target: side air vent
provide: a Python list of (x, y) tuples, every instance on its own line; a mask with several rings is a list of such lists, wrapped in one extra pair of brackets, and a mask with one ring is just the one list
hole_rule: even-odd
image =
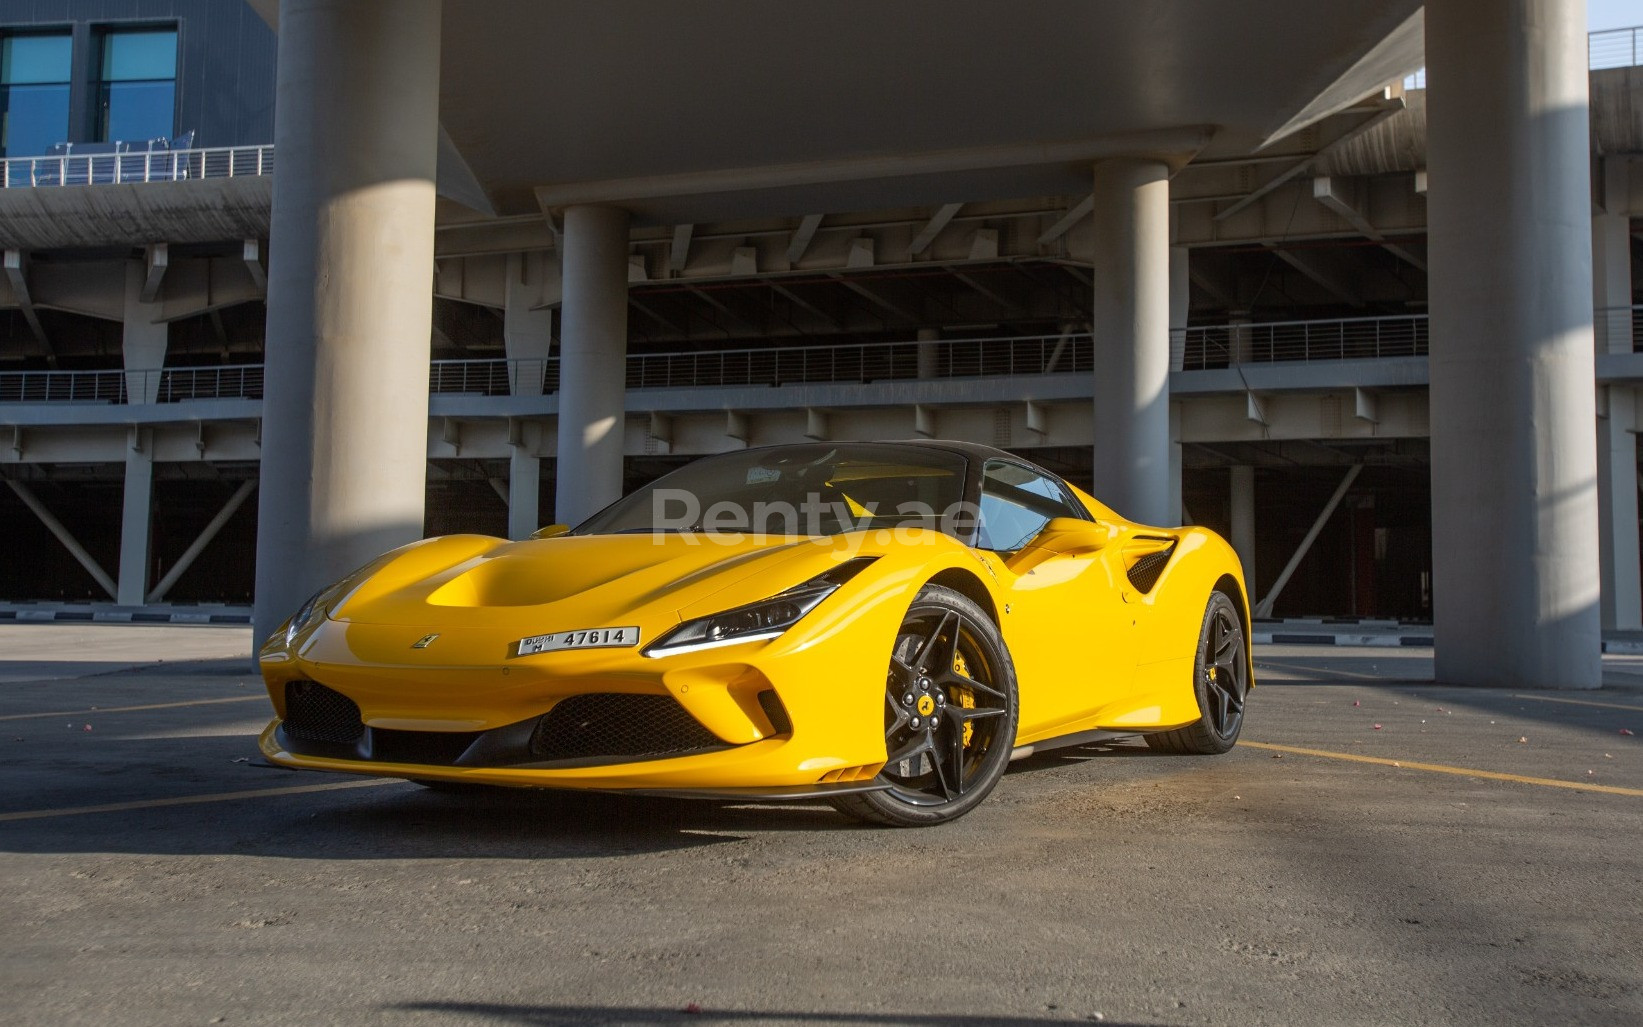
[(1172, 538), (1156, 536), (1135, 536), (1133, 542), (1142, 544), (1131, 546), (1127, 551), (1127, 577), (1132, 587), (1145, 594), (1153, 589), (1174, 551), (1178, 541)]
[(311, 680), (288, 681), (285, 688), (286, 710), (284, 728), (294, 738), (311, 741), (341, 744), (355, 743), (365, 731), (358, 705), (341, 693)]
[(661, 758), (721, 748), (725, 744), (698, 722), (672, 696), (611, 693), (596, 693), (565, 698), (540, 719), (531, 737), (530, 748), (534, 757), (545, 761), (598, 758)]

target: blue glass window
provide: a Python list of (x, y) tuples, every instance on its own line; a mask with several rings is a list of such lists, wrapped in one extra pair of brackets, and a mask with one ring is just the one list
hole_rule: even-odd
[(0, 40), (0, 155), (19, 156), (43, 154), (53, 145), (68, 139), (71, 38), (67, 33), (9, 35)]
[(107, 32), (103, 35), (99, 82), (99, 115), (98, 138), (103, 141), (140, 142), (159, 137), (170, 137), (175, 131), (177, 32), (173, 29), (144, 29)]

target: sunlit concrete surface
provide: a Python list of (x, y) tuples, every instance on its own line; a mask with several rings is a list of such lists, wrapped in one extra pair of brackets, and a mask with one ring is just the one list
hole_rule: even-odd
[[(1431, 686), (1431, 650), (1263, 646), (1243, 744), (1224, 758), (1160, 757), (1133, 743), (1043, 755), (1017, 763), (979, 811), (945, 828), (916, 831), (861, 829), (820, 806), (764, 807), (527, 792), (434, 795), (411, 784), (258, 769), (253, 738), (269, 713), (260, 686), (240, 658), (0, 685), (1, 980), (9, 1023), (448, 1024), (1063, 1024), (1446, 1024), (1630, 1023), (1643, 1017), (1643, 934), (1634, 905), (1643, 870), (1643, 741), (1643, 683), (1643, 658), (1605, 657), (1606, 688), (1572, 694)], [(229, 638), (221, 628), (136, 628), (158, 639)], [(110, 626), (49, 627), (63, 637), (109, 635)]]
[(32, 624), (0, 624), (0, 684), (52, 679), (74, 678), (159, 665), (168, 662), (250, 657), (251, 627), (236, 625), (193, 625), (187, 626), (50, 623)]

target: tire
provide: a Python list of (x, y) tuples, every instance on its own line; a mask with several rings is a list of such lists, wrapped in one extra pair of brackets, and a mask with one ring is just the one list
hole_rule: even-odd
[(888, 762), (877, 780), (886, 789), (836, 797), (830, 801), (840, 811), (863, 822), (898, 827), (929, 826), (952, 821), (977, 807), (1002, 777), (1014, 746), (1018, 711), (1016, 680), (1012, 662), (996, 624), (976, 603), (952, 589), (930, 584), (918, 593), (903, 620), (892, 647), (887, 674), (884, 724)]
[(1173, 753), (1209, 755), (1225, 753), (1234, 747), (1240, 733), (1248, 687), (1248, 666), (1244, 633), (1236, 604), (1226, 593), (1216, 591), (1211, 593), (1203, 618), (1193, 671), (1195, 693), (1200, 715), (1198, 722), (1171, 731), (1146, 735), (1145, 740), (1152, 749)]

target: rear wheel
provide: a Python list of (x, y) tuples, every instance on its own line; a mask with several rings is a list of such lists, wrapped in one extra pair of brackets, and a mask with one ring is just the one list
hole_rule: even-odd
[(1204, 615), (1194, 668), (1194, 687), (1201, 716), (1197, 722), (1175, 730), (1145, 736), (1146, 743), (1153, 749), (1182, 754), (1220, 754), (1232, 749), (1240, 733), (1248, 687), (1248, 667), (1245, 639), (1237, 607), (1231, 598), (1223, 592), (1215, 591), (1211, 595)]
[(1013, 666), (997, 626), (974, 602), (952, 589), (931, 585), (920, 591), (903, 619), (890, 653), (884, 709), (887, 762), (877, 781), (888, 789), (837, 797), (832, 804), (842, 812), (868, 822), (894, 826), (928, 826), (958, 818), (979, 804), (1002, 776), (1014, 744), (1017, 714), (1017, 695)]

